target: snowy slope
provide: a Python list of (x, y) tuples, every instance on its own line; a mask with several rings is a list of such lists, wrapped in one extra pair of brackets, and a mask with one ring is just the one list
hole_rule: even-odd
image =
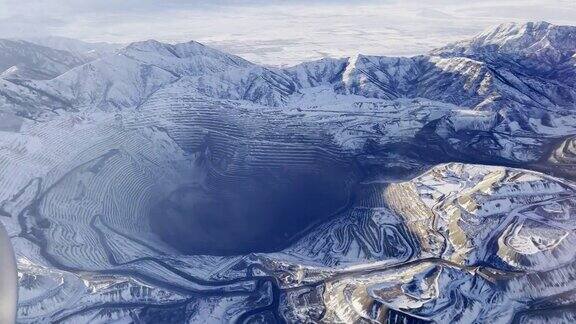
[(20, 41), (0, 39), (0, 78), (21, 79), (38, 79), (36, 80), (50, 79), (62, 74), (67, 71), (88, 61), (86, 57), (69, 52), (39, 45), (24, 41)]
[(509, 64), (515, 64), (531, 68), (541, 75), (551, 74), (573, 60), (573, 56), (576, 52), (576, 32), (573, 26), (558, 26), (545, 22), (530, 22), (523, 24), (509, 23), (496, 26), (485, 31), (469, 40), (458, 42), (436, 50), (432, 52), (434, 55), (475, 57), (493, 63), (497, 63), (510, 60)]

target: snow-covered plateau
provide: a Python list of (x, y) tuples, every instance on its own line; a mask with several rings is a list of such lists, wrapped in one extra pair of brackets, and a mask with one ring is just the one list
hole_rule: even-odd
[(476, 36), (414, 57), (357, 56), (348, 58), (328, 58), (285, 68), (264, 67), (195, 42), (168, 44), (152, 40), (122, 46), (61, 39), (0, 40), (0, 220), (13, 247), (17, 266), (18, 296), (16, 316), (18, 323), (415, 323), (491, 323), (576, 322), (576, 27), (537, 23), (499, 25)]

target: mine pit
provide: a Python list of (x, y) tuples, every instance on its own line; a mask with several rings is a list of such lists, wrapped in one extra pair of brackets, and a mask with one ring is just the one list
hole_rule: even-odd
[(309, 228), (333, 216), (347, 207), (352, 198), (353, 189), (359, 178), (348, 166), (331, 164), (325, 161), (312, 167), (308, 165), (303, 168), (273, 168), (266, 170), (256, 170), (240, 179), (212, 179), (203, 185), (181, 187), (171, 192), (151, 210), (150, 217), (151, 228), (164, 241), (184, 254), (229, 255), (279, 251), (287, 247), (304, 232)]

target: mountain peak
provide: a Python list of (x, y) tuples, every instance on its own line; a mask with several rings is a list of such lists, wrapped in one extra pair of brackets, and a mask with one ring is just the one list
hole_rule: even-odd
[(234, 55), (225, 53), (207, 46), (195, 41), (190, 41), (183, 43), (172, 44), (160, 42), (156, 40), (151, 39), (144, 41), (132, 43), (122, 50), (121, 53), (127, 56), (138, 59), (144, 62), (152, 63), (159, 60), (170, 60), (174, 63), (179, 61), (181, 65), (185, 61), (193, 61), (203, 66), (208, 61), (212, 61), (223, 66), (229, 66), (246, 67), (251, 65), (251, 63), (241, 58)]
[(488, 28), (482, 32), (476, 37), (483, 35), (496, 34), (509, 33), (513, 34), (530, 33), (545, 31), (549, 29), (554, 27), (555, 25), (545, 21), (539, 21), (535, 22), (525, 22), (527, 23), (510, 22), (499, 24)]
[(164, 53), (171, 45), (169, 44), (163, 43), (153, 39), (148, 39), (150, 40), (140, 41), (134, 42), (125, 47), (124, 51), (133, 51), (152, 52)]
[[(574, 50), (575, 45), (574, 40), (576, 40), (576, 28), (567, 26), (557, 26), (544, 21), (539, 22), (528, 22), (523, 24), (515, 23), (509, 23), (501, 24), (486, 30), (472, 39), (472, 44), (477, 46), (496, 45), (502, 48), (519, 49), (517, 50), (527, 49), (532, 46), (539, 45), (541, 47), (555, 45), (570, 47)], [(565, 40), (573, 41), (566, 44)]]
[(507, 56), (514, 56), (518, 58), (536, 61), (548, 67), (564, 63), (572, 58), (576, 52), (576, 27), (555, 25), (542, 20), (541, 22), (513, 23), (506, 23), (489, 28), (470, 39), (450, 44), (431, 52), (432, 55), (449, 56), (463, 56), (491, 61)]

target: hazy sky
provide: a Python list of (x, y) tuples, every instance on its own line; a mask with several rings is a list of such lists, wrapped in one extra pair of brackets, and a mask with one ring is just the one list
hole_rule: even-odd
[(420, 54), (448, 42), (468, 37), (491, 25), (511, 21), (519, 22), (544, 20), (558, 24), (576, 24), (576, 0), (552, 0), (548, 1), (518, 0), (461, 1), (449, 0), (419, 1), (372, 0), (354, 1), (323, 0), (293, 1), (269, 0), (218, 0), (206, 1), (164, 0), (0, 0), (0, 37), (20, 38), (47, 35), (56, 35), (91, 41), (128, 42), (154, 38), (162, 41), (177, 42), (196, 40), (234, 53), (256, 62), (278, 65), (296, 63), (325, 56), (346, 56), (355, 54), (406, 55)]

